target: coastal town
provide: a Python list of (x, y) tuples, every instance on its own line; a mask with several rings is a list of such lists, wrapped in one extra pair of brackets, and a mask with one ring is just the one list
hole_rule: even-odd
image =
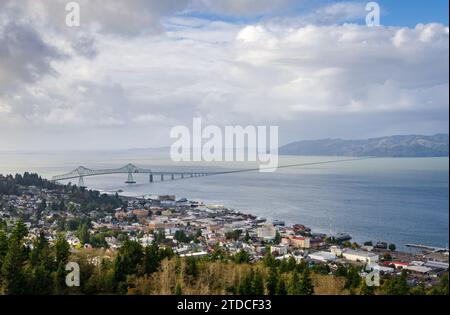
[(7, 227), (14, 227), (18, 220), (22, 220), (28, 228), (27, 243), (31, 246), (41, 231), (45, 231), (45, 235), (51, 244), (62, 231), (73, 252), (101, 248), (110, 253), (117, 251), (126, 238), (138, 242), (144, 247), (157, 243), (160, 248), (169, 248), (180, 257), (202, 257), (211, 255), (217, 247), (230, 256), (245, 253), (249, 263), (255, 263), (262, 259), (269, 253), (277, 260), (293, 260), (297, 263), (305, 262), (310, 266), (332, 274), (342, 265), (357, 267), (362, 278), (372, 275), (380, 276), (401, 276), (406, 270), (408, 285), (431, 287), (437, 283), (442, 275), (449, 271), (448, 249), (432, 248), (425, 248), (402, 252), (396, 250), (396, 245), (381, 241), (368, 241), (361, 245), (351, 241), (351, 236), (344, 233), (329, 235), (314, 232), (311, 228), (299, 223), (288, 226), (281, 220), (272, 221), (228, 208), (222, 205), (211, 205), (170, 195), (151, 195), (139, 197), (124, 197), (117, 194), (106, 197), (94, 191), (95, 198), (106, 198), (116, 206), (106, 210), (94, 203), (91, 206), (75, 202), (71, 193), (76, 186), (43, 188), (32, 186), (21, 186), (12, 194), (0, 194), (0, 223)]

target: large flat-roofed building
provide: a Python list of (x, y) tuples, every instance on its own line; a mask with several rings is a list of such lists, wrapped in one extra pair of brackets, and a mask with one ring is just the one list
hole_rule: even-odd
[(349, 249), (346, 249), (342, 254), (343, 258), (350, 261), (356, 261), (369, 263), (378, 262), (379, 258), (379, 255), (369, 252), (362, 251)]
[(319, 252), (312, 253), (307, 256), (310, 258), (310, 259), (318, 261), (323, 262), (333, 261), (337, 259), (336, 255), (334, 253), (330, 252), (323, 251), (319, 251)]
[(275, 238), (277, 230), (276, 229), (273, 224), (265, 224), (258, 228), (257, 233), (258, 238), (265, 240), (272, 240)]
[(434, 269), (438, 269), (445, 270), (445, 271), (449, 269), (449, 263), (447, 262), (429, 261), (428, 261), (423, 265), (425, 266)]

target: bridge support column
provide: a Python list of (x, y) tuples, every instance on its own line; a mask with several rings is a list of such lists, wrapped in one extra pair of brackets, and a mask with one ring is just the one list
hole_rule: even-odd
[(84, 181), (84, 177), (82, 176), (80, 176), (79, 179), (78, 186), (81, 187), (85, 187)]
[(153, 181), (153, 174), (150, 174), (149, 177), (149, 182), (152, 183)]
[(131, 172), (129, 172), (128, 175), (127, 181), (124, 183), (131, 184), (135, 184), (136, 182), (134, 180), (133, 176)]
[(161, 174), (161, 181), (164, 181), (164, 176), (165, 175)]
[(174, 174), (172, 172), (171, 176), (171, 180), (174, 180)]
[(181, 174), (181, 178), (183, 179), (184, 178), (184, 174)]

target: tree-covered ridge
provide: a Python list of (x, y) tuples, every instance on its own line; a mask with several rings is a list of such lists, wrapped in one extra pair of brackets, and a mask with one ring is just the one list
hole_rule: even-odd
[[(102, 194), (98, 191), (94, 190), (89, 190), (83, 187), (79, 187), (71, 184), (63, 185), (57, 184), (39, 176), (38, 174), (25, 172), (24, 174), (8, 175), (5, 176), (0, 174), (0, 197), (3, 195), (13, 195), (20, 196), (30, 194), (30, 188), (46, 189), (59, 192), (58, 200), (50, 205), (50, 209), (56, 211), (61, 211), (66, 210), (70, 202), (72, 202), (80, 205), (80, 210), (82, 211), (99, 210), (110, 211), (122, 205), (122, 203), (118, 196), (111, 196), (106, 194)], [(45, 202), (49, 200), (42, 200)]]
[(25, 187), (34, 186), (40, 188), (50, 189), (54, 189), (58, 187), (58, 185), (54, 183), (42, 178), (38, 174), (25, 172), (23, 175), (19, 174), (14, 175), (8, 175), (4, 176), (0, 173), (0, 195), (20, 195), (21, 191), (20, 190), (21, 186)]

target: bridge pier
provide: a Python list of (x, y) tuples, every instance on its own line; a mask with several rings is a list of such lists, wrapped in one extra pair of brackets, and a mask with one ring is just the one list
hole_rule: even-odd
[(149, 182), (152, 183), (153, 181), (153, 174), (150, 174), (149, 177)]
[(172, 172), (171, 176), (171, 180), (174, 180), (174, 174)]
[(164, 181), (164, 176), (165, 175), (161, 174), (161, 181)]
[(85, 187), (84, 181), (84, 177), (83, 176), (79, 176), (78, 186), (81, 187)]
[(133, 176), (131, 172), (128, 172), (128, 177), (126, 182), (124, 183), (131, 184), (135, 184), (136, 182), (134, 180)]

